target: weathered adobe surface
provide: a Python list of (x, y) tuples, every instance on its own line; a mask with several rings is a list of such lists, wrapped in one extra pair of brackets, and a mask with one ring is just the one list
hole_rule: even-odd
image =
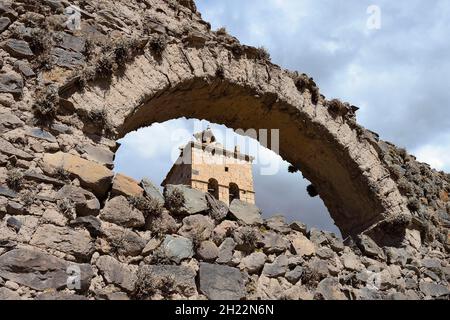
[[(43, 298), (149, 298), (166, 297), (213, 298), (230, 291), (233, 299), (250, 298), (415, 298), (448, 296), (449, 202), (450, 176), (417, 161), (410, 155), (357, 124), (351, 105), (326, 100), (309, 77), (284, 70), (270, 62), (265, 51), (246, 46), (222, 30), (213, 32), (190, 1), (19, 1), (0, 3), (0, 278), (0, 297)], [(280, 154), (298, 168), (315, 186), (350, 246), (345, 248), (331, 235), (297, 225), (288, 228), (278, 220), (265, 223), (226, 212), (227, 220), (206, 208), (185, 219), (176, 210), (131, 209), (129, 202), (140, 205), (129, 196), (142, 193), (145, 185), (147, 198), (166, 202), (146, 184), (140, 185), (120, 175), (112, 185), (114, 152), (119, 148), (116, 139), (137, 128), (179, 117), (207, 119), (233, 128), (280, 129)], [(67, 18), (61, 13), (71, 3), (83, 9), (81, 30), (71, 31), (63, 25)], [(82, 272), (82, 285), (78, 292), (66, 289), (66, 268), (75, 263)], [(222, 292), (215, 292), (207, 278), (233, 278), (233, 291), (223, 285)], [(379, 290), (368, 289), (367, 269), (382, 274)], [(157, 278), (160, 285), (150, 291), (137, 275)], [(206, 226), (226, 235), (218, 237), (209, 229), (200, 237), (196, 232)], [(171, 257), (172, 244), (179, 251), (187, 256)], [(239, 244), (242, 234), (250, 246)], [(248, 217), (256, 208), (245, 208)], [(191, 253), (191, 238), (197, 244)], [(200, 203), (206, 201), (204, 195), (197, 198)], [(171, 239), (173, 233), (185, 238)], [(263, 225), (249, 227), (248, 222)], [(166, 273), (176, 274), (171, 280)]]

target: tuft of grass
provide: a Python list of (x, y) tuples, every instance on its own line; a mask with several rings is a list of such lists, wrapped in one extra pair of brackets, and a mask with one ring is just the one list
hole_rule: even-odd
[(96, 78), (110, 80), (113, 74), (116, 67), (113, 59), (110, 55), (106, 54), (103, 54), (97, 61), (95, 67), (95, 72)]
[(55, 170), (54, 175), (57, 179), (68, 182), (69, 180), (70, 182), (70, 173), (61, 166), (58, 166)]
[(154, 54), (156, 58), (160, 59), (161, 58), (164, 51), (166, 50), (167, 46), (167, 42), (166, 37), (165, 37), (161, 35), (157, 35), (159, 36), (152, 37), (149, 41), (149, 48), (153, 55)]
[(143, 196), (133, 196), (135, 197), (130, 197), (128, 200), (131, 205), (137, 209), (142, 212), (145, 218), (154, 217), (160, 217), (164, 209), (161, 203), (156, 200), (152, 198), (148, 198)]
[(271, 59), (270, 53), (268, 51), (265, 47), (261, 46), (262, 47), (257, 48), (258, 59), (265, 61), (270, 61)]
[(30, 35), (29, 45), (34, 54), (39, 55), (49, 51), (51, 47), (52, 42), (51, 41), (50, 34), (48, 31), (41, 29), (33, 29), (33, 30)]
[(220, 28), (216, 31), (217, 36), (218, 35), (219, 35), (223, 36), (228, 35), (227, 29), (224, 27), (222, 27)]
[(152, 298), (155, 294), (159, 293), (165, 297), (167, 297), (175, 292), (175, 279), (173, 275), (166, 275), (159, 278), (155, 280), (148, 276), (147, 272), (139, 271), (137, 277), (135, 289), (133, 295), (135, 299), (142, 300), (147, 300)]
[(17, 169), (11, 169), (13, 170), (8, 170), (6, 180), (8, 187), (16, 191), (20, 190), (24, 180), (23, 175), (23, 173)]
[(34, 115), (38, 122), (43, 125), (52, 123), (55, 120), (59, 106), (59, 97), (58, 90), (56, 86), (49, 86), (45, 89), (40, 91), (39, 92), (33, 105), (32, 108), (34, 112)]
[(171, 193), (165, 198), (166, 206), (169, 210), (176, 212), (179, 212), (184, 205), (185, 204), (185, 200), (184, 195), (180, 189), (176, 188), (174, 188)]
[(224, 66), (218, 66), (216, 70), (216, 77), (222, 80), (225, 79), (225, 71), (223, 67)]
[(28, 192), (23, 193), (21, 197), (21, 199), (25, 207), (30, 207), (36, 200), (36, 195), (35, 193), (31, 191), (26, 191)]
[(318, 88), (316, 84), (313, 79), (309, 77), (305, 74), (300, 74), (295, 81), (295, 84), (297, 88), (302, 94), (307, 90), (310, 92), (311, 96), (311, 100), (314, 105), (315, 105), (319, 102), (320, 98), (320, 93)]
[(76, 213), (75, 206), (74, 202), (70, 199), (68, 198), (64, 198), (60, 200), (58, 200), (57, 205), (60, 212), (66, 217), (70, 220), (76, 217)]

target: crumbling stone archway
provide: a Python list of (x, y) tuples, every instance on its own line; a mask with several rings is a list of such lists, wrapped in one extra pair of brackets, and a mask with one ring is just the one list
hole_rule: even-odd
[[(66, 98), (78, 113), (88, 113), (92, 111), (105, 110), (114, 138), (120, 138), (129, 132), (154, 123), (182, 117), (204, 119), (236, 129), (280, 129), (280, 155), (301, 170), (302, 174), (315, 185), (336, 224), (340, 229), (344, 237), (361, 233), (382, 221), (403, 214), (409, 215), (405, 199), (399, 192), (387, 169), (379, 158), (377, 151), (369, 139), (364, 139), (363, 130), (353, 120), (335, 112), (333, 108), (326, 107), (326, 101), (311, 94), (311, 90), (299, 88), (298, 77), (264, 60), (257, 59), (249, 55), (238, 57), (224, 47), (191, 47), (179, 42), (168, 45), (161, 57), (157, 58), (150, 54), (144, 54), (135, 58), (122, 75), (113, 78), (107, 90), (102, 86), (94, 82), (82, 92), (75, 92)], [(86, 119), (83, 127), (93, 127)]]

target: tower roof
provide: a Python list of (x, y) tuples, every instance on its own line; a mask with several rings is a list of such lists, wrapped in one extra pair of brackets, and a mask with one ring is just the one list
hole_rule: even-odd
[(216, 142), (216, 138), (210, 127), (208, 125), (207, 129), (201, 132), (194, 134), (195, 139), (199, 142), (205, 144), (210, 144)]

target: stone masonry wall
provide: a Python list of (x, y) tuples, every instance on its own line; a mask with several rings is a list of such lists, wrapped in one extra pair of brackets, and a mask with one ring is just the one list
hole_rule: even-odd
[[(147, 0), (108, 1), (16, 0), (0, 2), (0, 299), (216, 299), (400, 299), (449, 298), (450, 202), (450, 175), (434, 170), (356, 123), (353, 106), (321, 96), (311, 77), (284, 70), (271, 63), (267, 51), (242, 45), (223, 30), (212, 32), (191, 1)], [(280, 216), (262, 222), (258, 208), (238, 201), (227, 206), (200, 192), (188, 188), (167, 186), (163, 197), (148, 179), (139, 183), (112, 171), (118, 138), (140, 127), (182, 116), (206, 119), (236, 128), (280, 128), (280, 154), (312, 181), (346, 239), (345, 244), (331, 234), (307, 228), (300, 222), (287, 225)], [(72, 3), (82, 8), (81, 30), (69, 30), (63, 10)]]

